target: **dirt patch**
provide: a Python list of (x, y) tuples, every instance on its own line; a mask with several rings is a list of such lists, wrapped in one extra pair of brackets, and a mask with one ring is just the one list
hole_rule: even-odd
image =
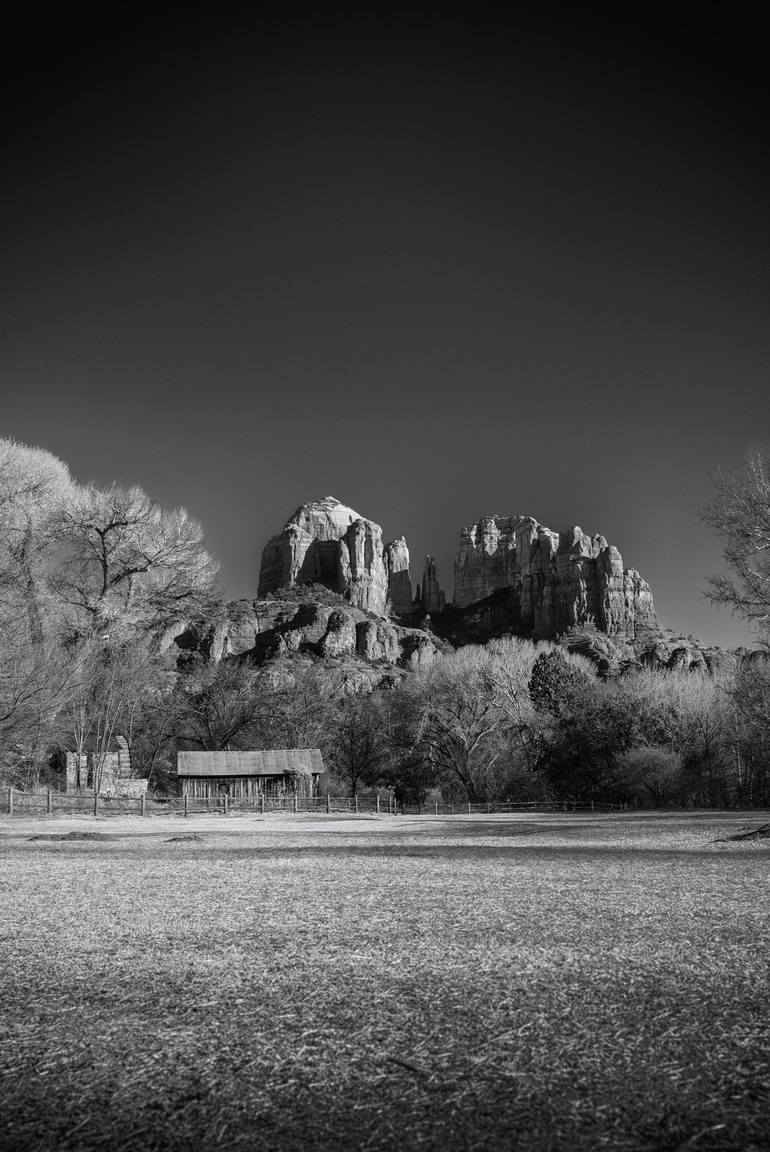
[(185, 834), (172, 837), (165, 841), (167, 843), (196, 842), (202, 842), (204, 838), (196, 834)]
[(719, 842), (770, 839), (770, 823), (766, 823), (756, 828), (745, 832), (722, 838)]
[(105, 833), (85, 831), (72, 831), (65, 834), (37, 834), (27, 838), (32, 841), (105, 841), (119, 839), (118, 835)]

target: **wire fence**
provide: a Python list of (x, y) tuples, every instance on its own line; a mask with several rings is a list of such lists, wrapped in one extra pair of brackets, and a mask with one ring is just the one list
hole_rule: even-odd
[(70, 815), (127, 816), (174, 816), (258, 814), (359, 814), (387, 816), (410, 815), (460, 816), (464, 815), (565, 812), (601, 812), (622, 811), (624, 805), (580, 800), (516, 802), (511, 801), (471, 802), (453, 802), (433, 801), (426, 803), (405, 804), (396, 801), (392, 794), (343, 797), (328, 795), (313, 797), (260, 795), (249, 798), (233, 798), (225, 794), (214, 797), (166, 796), (115, 797), (98, 793), (46, 791), (30, 792), (9, 788), (0, 793), (0, 811), (11, 816)]

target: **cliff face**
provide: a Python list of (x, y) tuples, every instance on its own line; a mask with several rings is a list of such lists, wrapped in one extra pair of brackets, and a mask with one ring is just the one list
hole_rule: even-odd
[(385, 614), (388, 596), (388, 576), (380, 526), (364, 518), (332, 497), (303, 505), (292, 516), (281, 531), (268, 542), (262, 553), (258, 590), (259, 598), (276, 592), (281, 588), (310, 583), (320, 584), (343, 596), (354, 606), (380, 615)]
[(454, 607), (475, 624), (479, 636), (507, 629), (536, 638), (553, 638), (577, 626), (589, 623), (608, 635), (633, 639), (639, 630), (659, 629), (650, 588), (635, 569), (624, 569), (620, 553), (601, 536), (588, 537), (578, 526), (560, 534), (544, 527), (531, 517), (489, 517), (463, 529), (455, 567)]
[(385, 563), (388, 574), (388, 597), (394, 613), (400, 617), (409, 618), (413, 609), (413, 598), (410, 570), (410, 558), (405, 539), (402, 537), (385, 546)]
[(283, 529), (267, 543), (262, 554), (257, 597), (276, 594), (281, 589), (312, 583), (321, 585), (343, 597), (353, 606), (380, 616), (391, 613), (406, 624), (418, 622), (427, 614), (440, 612), (445, 607), (445, 597), (438, 584), (435, 561), (426, 556), (421, 596), (413, 597), (409, 551), (404, 537), (383, 545), (381, 527), (330, 496), (322, 500), (302, 505), (287, 522)]

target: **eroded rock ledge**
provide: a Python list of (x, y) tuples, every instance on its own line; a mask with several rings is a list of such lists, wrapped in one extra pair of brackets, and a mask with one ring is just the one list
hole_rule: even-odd
[(305, 600), (273, 598), (229, 602), (217, 624), (193, 626), (175, 640), (180, 649), (196, 649), (215, 661), (231, 657), (248, 657), (258, 663), (285, 654), (302, 652), (326, 658), (348, 656), (356, 656), (367, 661), (412, 669), (431, 663), (442, 646), (441, 642), (423, 630), (403, 627), (385, 618), (380, 618), (346, 603), (332, 604), (309, 598)]

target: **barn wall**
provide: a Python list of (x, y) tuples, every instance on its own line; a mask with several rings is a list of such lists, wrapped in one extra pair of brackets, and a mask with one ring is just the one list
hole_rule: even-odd
[(200, 799), (214, 799), (226, 793), (231, 799), (257, 799), (261, 793), (267, 796), (294, 796), (295, 790), (300, 797), (311, 797), (315, 793), (313, 777), (276, 776), (220, 777), (181, 777), (183, 795)]

